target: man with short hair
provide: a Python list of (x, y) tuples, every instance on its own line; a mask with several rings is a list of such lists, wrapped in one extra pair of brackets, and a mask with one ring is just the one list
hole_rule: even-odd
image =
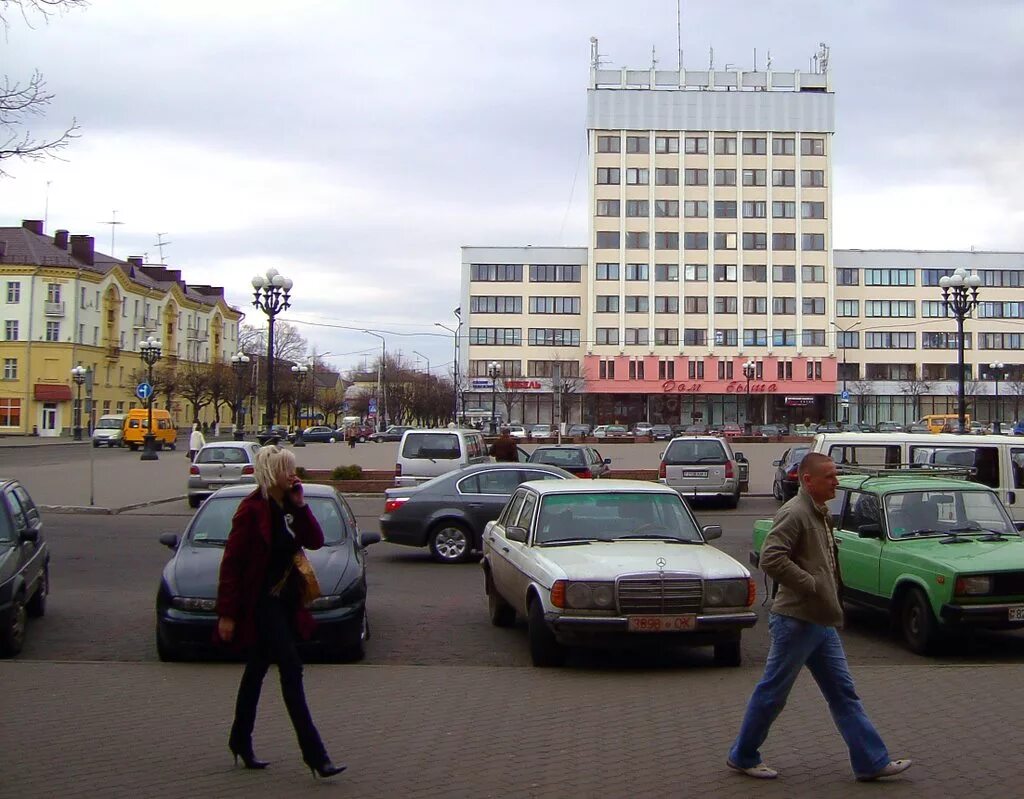
[(509, 426), (502, 426), (499, 437), (491, 446), (490, 453), (498, 462), (518, 462), (518, 449), (515, 441), (511, 438)]
[(897, 775), (911, 766), (911, 760), (891, 760), (882, 739), (869, 720), (858, 697), (837, 630), (842, 624), (841, 580), (830, 512), (824, 504), (834, 497), (838, 481), (835, 463), (823, 453), (808, 453), (799, 464), (799, 493), (779, 509), (761, 551), (760, 568), (780, 586), (769, 616), (771, 643), (765, 670), (750, 699), (740, 731), (728, 755), (727, 766), (743, 774), (760, 779), (776, 779), (778, 772), (764, 764), (759, 751), (771, 726), (784, 707), (800, 670), (806, 665), (826, 699), (834, 721), (848, 747), (854, 773), (859, 782)]

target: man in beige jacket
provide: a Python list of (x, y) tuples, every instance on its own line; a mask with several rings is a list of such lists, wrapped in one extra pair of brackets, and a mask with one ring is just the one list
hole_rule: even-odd
[(868, 718), (856, 692), (837, 630), (842, 624), (841, 579), (830, 514), (824, 503), (833, 498), (838, 482), (835, 463), (826, 455), (810, 452), (799, 465), (799, 494), (780, 508), (762, 548), (759, 566), (780, 586), (769, 616), (771, 645), (763, 676), (753, 692), (738, 736), (728, 755), (728, 767), (753, 778), (774, 779), (779, 773), (763, 764), (759, 750), (772, 724), (782, 710), (799, 672), (806, 665), (827, 701), (833, 720), (848, 746), (852, 768), (858, 781), (868, 781), (901, 773), (911, 766), (911, 760), (891, 760), (883, 741)]

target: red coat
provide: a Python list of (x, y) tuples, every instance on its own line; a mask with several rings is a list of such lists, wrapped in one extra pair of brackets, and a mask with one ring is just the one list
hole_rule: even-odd
[[(265, 586), (271, 551), (272, 518), (269, 499), (264, 499), (258, 489), (242, 501), (234, 515), (220, 568), (216, 607), (217, 617), (234, 619), (235, 631), (232, 641), (227, 643), (234, 648), (245, 649), (258, 641), (255, 619), (256, 605)], [(292, 515), (291, 527), (299, 544), (306, 549), (313, 550), (321, 548), (324, 542), (322, 529), (307, 505), (299, 508), (286, 501), (285, 512)], [(294, 619), (297, 630), (302, 638), (308, 639), (315, 625), (311, 612), (300, 605), (296, 610)], [(218, 631), (215, 627), (214, 640), (222, 644)]]

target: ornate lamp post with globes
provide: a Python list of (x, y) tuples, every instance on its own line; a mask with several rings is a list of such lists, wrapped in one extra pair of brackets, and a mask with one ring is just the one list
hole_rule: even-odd
[(87, 371), (86, 367), (78, 365), (71, 369), (72, 379), (76, 385), (77, 391), (76, 410), (75, 414), (73, 438), (76, 442), (82, 440), (82, 402), (81, 395), (82, 387), (86, 379)]
[(992, 362), (988, 364), (988, 375), (994, 382), (995, 406), (993, 424), (993, 434), (1001, 434), (1000, 410), (999, 405), (999, 384), (1007, 375), (1007, 370), (1005, 364), (1001, 362)]
[(491, 429), (490, 431), (493, 436), (497, 433), (496, 406), (496, 382), (501, 373), (501, 364), (496, 361), (491, 361), (488, 366), (488, 374), (492, 383), (492, 412), (490, 425)]
[(152, 413), (153, 407), (154, 392), (152, 388), (153, 384), (153, 366), (161, 357), (161, 343), (151, 336), (139, 344), (141, 358), (147, 366), (148, 374), (147, 381), (150, 387), (150, 392), (147, 400), (148, 412), (148, 423), (146, 432), (143, 437), (144, 443), (143, 451), (140, 459), (144, 461), (158, 460), (155, 443), (155, 436), (153, 432), (153, 417)]
[(254, 291), (253, 305), (266, 314), (268, 318), (267, 361), (267, 403), (264, 421), (265, 428), (269, 430), (273, 425), (275, 408), (274, 385), (274, 326), (277, 315), (290, 307), (290, 294), (293, 284), (292, 280), (283, 276), (276, 269), (271, 268), (263, 275), (257, 275), (251, 281)]
[(971, 274), (962, 267), (956, 269), (952, 275), (942, 277), (939, 282), (942, 292), (942, 297), (947, 317), (951, 315), (957, 320), (958, 405), (959, 433), (966, 433), (965, 369), (964, 322), (972, 313), (978, 302), (979, 287), (982, 283), (980, 276)]
[(750, 414), (750, 386), (751, 380), (756, 376), (756, 363), (752, 360), (748, 359), (742, 366), (742, 371), (746, 381), (746, 402), (744, 432), (749, 437), (752, 433), (752, 422)]
[(302, 399), (302, 393), (309, 368), (306, 365), (300, 364), (291, 366), (291, 371), (296, 384), (296, 432), (293, 444), (294, 447), (304, 447), (305, 443), (303, 438), (301, 417), (303, 404)]
[(245, 382), (250, 376), (249, 368), (250, 360), (244, 353), (238, 352), (230, 358), (231, 366), (236, 379), (234, 411), (234, 440), (244, 440), (244, 432), (242, 422), (242, 410), (245, 396), (247, 392), (244, 392)]

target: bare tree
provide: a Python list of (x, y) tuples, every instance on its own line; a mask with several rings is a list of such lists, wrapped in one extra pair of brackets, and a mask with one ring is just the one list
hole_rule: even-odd
[(553, 365), (552, 376), (553, 399), (556, 405), (552, 412), (560, 414), (555, 423), (561, 424), (568, 415), (567, 410), (568, 401), (571, 396), (581, 392), (585, 384), (584, 378), (582, 377), (578, 361), (562, 359), (556, 352)]
[(1020, 420), (1020, 411), (1021, 401), (1024, 396), (1024, 380), (1004, 381), (1004, 385), (1014, 397), (1014, 421)]
[[(5, 76), (0, 79), (0, 163), (9, 158), (36, 160), (49, 156), (53, 157), (79, 135), (79, 127), (75, 119), (61, 134), (50, 137), (37, 137), (26, 127), (30, 118), (43, 116), (54, 95), (49, 92), (43, 74), (36, 70), (29, 78), (20, 80)], [(10, 17), (17, 14), (30, 26), (34, 17), (46, 20), (54, 14), (86, 5), (86, 0), (0, 0), (0, 25), (5, 31), (11, 26)], [(7, 175), (6, 171), (0, 168), (0, 175)]]
[[(296, 326), (279, 321), (275, 323), (274, 336), (274, 359), (296, 362), (304, 360), (308, 349), (308, 342), (301, 334)], [(241, 325), (238, 332), (239, 351), (265, 356), (267, 351), (267, 328), (253, 325)]]
[(219, 425), (220, 421), (220, 408), (224, 405), (232, 406), (237, 390), (237, 381), (231, 367), (227, 363), (219, 362), (208, 366), (208, 391), (211, 403), (214, 410), (214, 422)]
[(505, 422), (509, 423), (516, 418), (514, 414), (516, 406), (524, 404), (525, 393), (522, 389), (515, 387), (523, 382), (524, 378), (520, 377), (499, 377), (496, 381), (495, 393), (498, 401), (505, 409)]
[(914, 418), (917, 419), (921, 417), (920, 408), (920, 396), (932, 392), (933, 384), (929, 381), (918, 377), (914, 377), (899, 382), (899, 388), (900, 392), (912, 398), (912, 407)]
[(210, 380), (209, 370), (207, 366), (190, 362), (179, 373), (179, 392), (193, 407), (193, 421), (198, 423), (201, 409), (211, 403)]
[(864, 379), (860, 379), (848, 383), (851, 389), (856, 398), (858, 415), (857, 415), (858, 421), (864, 422), (864, 412), (865, 398), (873, 393), (873, 385), (872, 381)]
[(321, 391), (316, 404), (324, 417), (325, 423), (328, 418), (333, 418), (333, 426), (338, 427), (339, 419), (344, 409), (344, 396), (332, 387)]

